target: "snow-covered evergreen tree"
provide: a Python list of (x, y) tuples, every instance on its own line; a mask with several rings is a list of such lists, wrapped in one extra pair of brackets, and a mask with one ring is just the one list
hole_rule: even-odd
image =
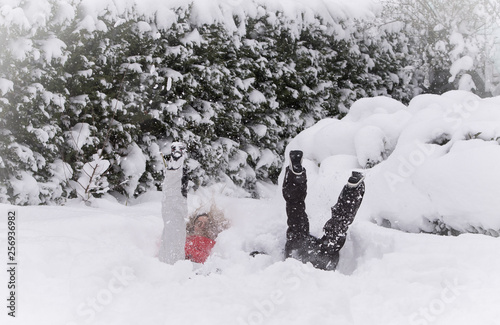
[(67, 196), (66, 188), (68, 179), (72, 174), (72, 169), (59, 158), (59, 150), (64, 142), (60, 119), (67, 103), (64, 91), (63, 66), (69, 55), (65, 45), (55, 34), (67, 20), (60, 7), (48, 10), (37, 2), (30, 2), (23, 5), (26, 12), (6, 5), (2, 6), (2, 14), (0, 20), (1, 47), (0, 52), (0, 80), (1, 96), (0, 127), (2, 135), (0, 140), (1, 160), (0, 182), (2, 186), (0, 193), (0, 202), (9, 201), (16, 204), (36, 204), (57, 201)]
[(458, 89), (472, 91), (481, 96), (491, 95), (498, 82), (492, 79), (493, 62), (498, 39), (494, 32), (500, 28), (499, 23), (500, 2), (479, 0), (467, 1), (463, 0), (453, 1), (429, 0), (386, 1), (386, 20), (401, 33), (407, 35), (411, 48), (413, 72), (418, 79), (418, 83), (423, 91), (439, 94), (451, 89)]
[[(0, 121), (4, 135), (0, 141), (2, 174), (1, 200), (22, 204), (45, 203), (72, 195), (87, 199), (108, 192), (116, 196), (132, 197), (150, 189), (160, 189), (162, 178), (160, 153), (174, 141), (186, 142), (190, 154), (187, 164), (192, 186), (230, 180), (252, 192), (258, 180), (277, 181), (286, 144), (299, 132), (327, 116), (343, 116), (354, 101), (362, 97), (384, 95), (408, 102), (414, 92), (405, 74), (408, 38), (378, 27), (370, 10), (366, 13), (319, 12), (317, 7), (298, 3), (288, 8), (252, 1), (241, 8), (214, 2), (209, 15), (200, 15), (204, 5), (199, 0), (172, 8), (166, 2), (152, 8), (106, 0), (94, 8), (89, 2), (77, 1), (42, 0), (24, 2), (1, 10), (1, 26), (7, 46), (1, 52), (0, 90), (3, 97)], [(42, 7), (45, 19), (37, 20), (33, 13), (33, 5)], [(28, 183), (36, 184), (37, 191), (27, 192), (20, 184)], [(96, 179), (89, 170), (99, 171)]]

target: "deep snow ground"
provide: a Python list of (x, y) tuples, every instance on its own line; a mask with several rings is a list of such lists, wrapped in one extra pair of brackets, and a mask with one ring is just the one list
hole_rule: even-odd
[[(284, 242), (285, 217), (280, 195), (264, 200), (231, 197), (207, 191), (190, 196), (190, 208), (211, 196), (232, 222), (232, 227), (220, 235), (214, 254), (203, 267), (184, 260), (173, 266), (160, 263), (155, 257), (157, 238), (161, 235), (160, 193), (152, 193), (126, 206), (107, 200), (97, 200), (92, 208), (76, 203), (63, 207), (15, 207), (19, 213), (18, 226), (18, 310), (16, 320), (7, 316), (7, 309), (2, 307), (1, 324), (169, 324), (446, 324), (498, 324), (500, 317), (500, 262), (498, 258), (500, 239), (481, 235), (464, 235), (453, 237), (409, 233), (383, 228), (358, 218), (351, 228), (349, 239), (342, 252), (341, 262), (336, 272), (320, 271), (291, 259), (283, 261), (280, 253)], [(0, 234), (1, 262), (6, 269), (6, 212), (11, 206), (1, 205)], [(0, 295), (7, 296), (7, 273), (0, 272)], [(247, 256), (251, 250), (265, 250), (270, 255)]]
[[(441, 95), (423, 95), (415, 97), (408, 107), (384, 97), (359, 100), (343, 120), (325, 119), (298, 135), (286, 148), (304, 150), (304, 165), (308, 171), (308, 197), (306, 201), (312, 233), (318, 236), (339, 193), (353, 169), (366, 169), (366, 194), (341, 255), (340, 267), (334, 272), (320, 271), (291, 259), (282, 260), (286, 226), (284, 203), (278, 187), (260, 185), (259, 191), (265, 199), (247, 199), (231, 185), (215, 185), (189, 194), (188, 203), (190, 211), (215, 202), (231, 222), (231, 227), (219, 235), (212, 255), (204, 266), (182, 261), (172, 266), (160, 263), (155, 256), (162, 227), (160, 193), (149, 193), (125, 205), (108, 198), (96, 200), (91, 207), (73, 201), (63, 207), (15, 207), (0, 204), (0, 262), (5, 271), (0, 272), (0, 295), (5, 297), (0, 324), (70, 325), (97, 324), (113, 325), (243, 324), (388, 325), (467, 324), (500, 325), (500, 259), (500, 237), (468, 234), (452, 237), (423, 234), (420, 230), (433, 231), (436, 222), (462, 232), (477, 231), (498, 236), (500, 181), (500, 97), (481, 99), (467, 92), (454, 91)], [(17, 319), (8, 318), (7, 211), (14, 208), (18, 211)], [(411, 233), (381, 227), (375, 224), (388, 224)], [(251, 258), (248, 253), (256, 250), (268, 253)]]

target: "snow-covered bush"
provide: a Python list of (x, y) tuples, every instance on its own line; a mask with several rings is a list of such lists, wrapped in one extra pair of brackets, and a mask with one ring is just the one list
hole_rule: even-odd
[[(0, 12), (0, 36), (3, 46), (0, 50), (0, 146), (2, 161), (0, 200), (21, 204), (45, 203), (80, 194), (76, 184), (91, 164), (99, 159), (109, 163), (101, 189), (92, 192), (96, 195), (104, 190), (118, 196), (132, 196), (160, 186), (162, 179), (160, 153), (173, 141), (187, 142), (189, 154), (188, 167), (193, 186), (228, 180), (252, 191), (258, 180), (276, 181), (282, 165), (284, 148), (291, 137), (325, 117), (345, 114), (355, 100), (366, 96), (387, 95), (407, 103), (412, 95), (411, 85), (405, 77), (406, 39), (387, 29), (380, 29), (372, 22), (380, 8), (370, 0), (332, 2), (294, 0), (211, 1), (161, 2), (145, 5), (139, 1), (102, 0), (98, 1), (31, 0), (2, 5)], [(27, 196), (18, 183), (28, 179), (39, 187)], [(54, 178), (56, 165), (68, 170), (65, 178)]]
[(110, 166), (110, 162), (95, 154), (92, 160), (84, 164), (76, 181), (70, 181), (71, 184), (79, 197), (86, 202), (90, 201), (95, 195), (100, 195), (106, 193), (109, 189), (107, 180), (105, 176), (103, 176), (108, 170)]
[(472, 91), (483, 97), (491, 96), (499, 84), (498, 76), (500, 69), (498, 62), (498, 39), (500, 3), (496, 1), (468, 0), (443, 1), (439, 0), (402, 0), (398, 1), (386, 1), (385, 16), (388, 26), (407, 34), (412, 64), (408, 68), (413, 73), (416, 83), (426, 92), (441, 94), (452, 89)]
[[(500, 160), (500, 97), (482, 99), (472, 93), (463, 91), (451, 91), (441, 95), (418, 95), (406, 107), (390, 99), (381, 97), (361, 100), (355, 103), (345, 118), (341, 120), (330, 119), (321, 121), (301, 133), (291, 141), (286, 150), (302, 149), (310, 183), (309, 207), (325, 206), (325, 200), (333, 204), (336, 195), (347, 180), (351, 170), (360, 170), (366, 174), (366, 192), (364, 200), (360, 214), (379, 224), (407, 231), (452, 234), (467, 232), (500, 235), (500, 187), (500, 173), (498, 167)], [(380, 162), (375, 165), (366, 164), (369, 158)]]

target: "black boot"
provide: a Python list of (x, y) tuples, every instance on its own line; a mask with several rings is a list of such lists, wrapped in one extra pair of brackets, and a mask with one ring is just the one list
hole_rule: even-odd
[(185, 158), (186, 158), (186, 147), (184, 143), (180, 142), (173, 142), (171, 146), (171, 156), (169, 160), (167, 165), (167, 169), (172, 170), (176, 170), (183, 166)]
[(348, 181), (347, 185), (350, 187), (356, 187), (363, 181), (365, 176), (361, 173), (359, 172), (353, 171), (351, 176), (348, 180)]
[(299, 150), (292, 150), (289, 155), (290, 157), (290, 163), (291, 161), (290, 169), (296, 174), (300, 174), (303, 172), (302, 161), (303, 156), (303, 152)]

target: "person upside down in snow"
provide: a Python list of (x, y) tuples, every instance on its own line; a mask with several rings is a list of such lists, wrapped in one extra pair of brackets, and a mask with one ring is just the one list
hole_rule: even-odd
[(187, 186), (188, 180), (184, 168), (184, 161), (186, 157), (186, 149), (184, 144), (179, 142), (174, 142), (171, 146), (171, 156), (169, 160), (165, 160), (166, 169), (163, 186), (162, 207), (162, 215), (164, 226), (158, 256), (159, 260), (169, 264), (173, 264), (177, 261), (187, 259), (197, 263), (204, 263), (210, 254), (215, 244), (215, 240), (220, 232), (228, 227), (228, 222), (224, 217), (222, 212), (213, 205), (207, 212), (199, 213), (195, 212), (186, 225), (185, 217), (187, 216)]
[(204, 263), (209, 256), (216, 242), (216, 239), (219, 233), (228, 228), (229, 222), (224, 217), (223, 212), (212, 205), (208, 212), (196, 213), (191, 216), (186, 228), (187, 236), (185, 246), (185, 258), (197, 263)]
[[(331, 217), (324, 226), (324, 235), (320, 238), (316, 238), (309, 233), (309, 223), (305, 205), (305, 200), (307, 193), (307, 179), (306, 170), (302, 165), (303, 151), (293, 150), (290, 154), (290, 166), (286, 167), (282, 191), (286, 203), (287, 225), (285, 251), (285, 258), (292, 257), (305, 263), (309, 262), (316, 268), (327, 270), (334, 270), (338, 263), (340, 250), (344, 245), (348, 228), (353, 221), (362, 201), (365, 189), (363, 174), (354, 171), (340, 194), (337, 202), (331, 209)], [(173, 143), (171, 158), (167, 167), (163, 189), (162, 212), (164, 223), (164, 228), (159, 255), (161, 261), (172, 264), (181, 259), (188, 259), (198, 263), (204, 263), (210, 254), (218, 234), (227, 227), (227, 223), (219, 211), (212, 206), (211, 212), (198, 214), (191, 218), (186, 229), (184, 218), (187, 214), (187, 205), (186, 198), (187, 180), (182, 170), (183, 162), (185, 155), (185, 146), (180, 143)]]
[(331, 217), (325, 224), (323, 228), (324, 234), (321, 238), (316, 238), (309, 233), (309, 220), (306, 212), (305, 201), (307, 193), (307, 178), (306, 171), (302, 164), (303, 152), (298, 150), (290, 151), (290, 165), (286, 169), (282, 189), (282, 193), (286, 203), (287, 225), (285, 252), (285, 257), (293, 257), (305, 263), (310, 262), (314, 267), (325, 270), (335, 270), (339, 260), (339, 251), (345, 244), (348, 227), (353, 221), (362, 201), (365, 191), (364, 174), (354, 171), (343, 188), (336, 203), (331, 209)]

